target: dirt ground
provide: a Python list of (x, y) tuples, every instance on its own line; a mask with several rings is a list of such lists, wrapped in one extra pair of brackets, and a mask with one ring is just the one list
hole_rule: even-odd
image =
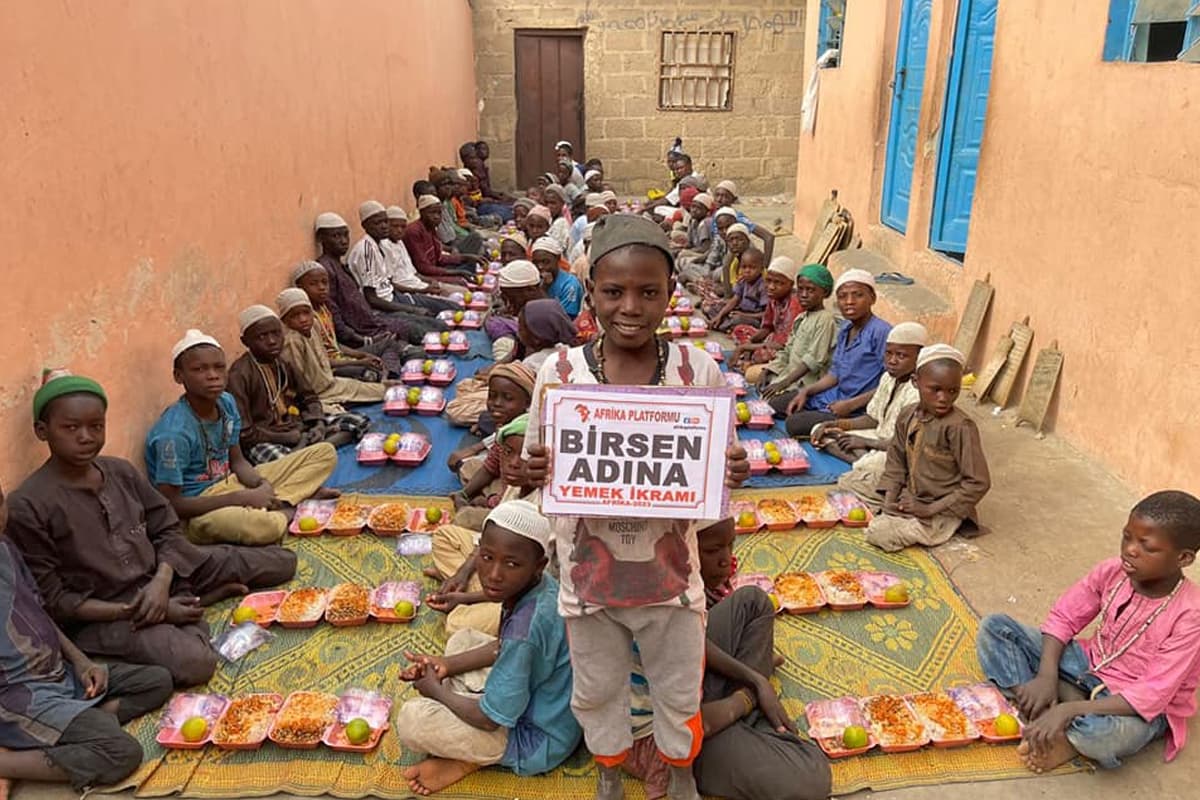
[[(1004, 613), (1036, 625), (1045, 615), (1057, 595), (1098, 561), (1116, 554), (1121, 528), (1136, 497), (1101, 465), (1085, 458), (1052, 433), (1039, 440), (1028, 427), (1015, 428), (1010, 414), (994, 415), (990, 406), (978, 407), (972, 398), (964, 397), (959, 404), (977, 418), (992, 474), (993, 488), (979, 509), (988, 534), (968, 542), (953, 540), (936, 553), (979, 614)], [(1162, 763), (1162, 743), (1153, 744), (1119, 770), (1013, 781), (935, 786), (855, 795), (893, 800), (945, 800), (950, 797), (977, 800), (1011, 800), (1016, 794), (1024, 798), (1091, 798), (1095, 800), (1173, 799), (1198, 796), (1196, 790), (1186, 788), (1200, 769), (1200, 724), (1194, 718), (1189, 732), (1195, 741), (1171, 765)], [(772, 226), (779, 219), (790, 225), (791, 208), (774, 199), (759, 204), (747, 203), (747, 213), (759, 223)], [(15, 800), (63, 800), (75, 796), (67, 789), (27, 784), (14, 791)], [(801, 247), (794, 237), (781, 236), (776, 251), (799, 259)]]

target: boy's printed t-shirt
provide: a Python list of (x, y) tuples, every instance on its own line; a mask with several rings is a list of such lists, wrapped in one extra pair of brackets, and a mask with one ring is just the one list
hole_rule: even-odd
[(547, 291), (548, 296), (558, 301), (567, 315), (573, 319), (578, 316), (582, 308), (583, 290), (579, 279), (564, 269), (560, 269), (551, 285)]
[(144, 455), (147, 471), (154, 485), (180, 486), (183, 496), (197, 496), (210, 486), (226, 478), (230, 474), (229, 449), (239, 442), (242, 423), (234, 398), (226, 391), (217, 400), (219, 419), (211, 421), (199, 420), (184, 396), (166, 410), (148, 434)]
[(577, 748), (582, 732), (570, 708), (572, 676), (565, 626), (557, 610), (558, 583), (549, 574), (543, 574), (540, 583), (524, 595), (510, 612), (503, 615), (500, 628), (500, 652), (487, 678), (480, 708), (493, 722), (509, 729), (508, 743), (501, 764), (524, 776), (546, 772), (558, 766)]
[(394, 288), (389, 278), (387, 260), (378, 243), (369, 236), (363, 236), (353, 247), (348, 254), (347, 263), (350, 270), (360, 287), (373, 289), (378, 297), (386, 301), (391, 301), (394, 295)]
[[(1040, 631), (1066, 644), (1075, 639), (1082, 646), (1094, 674), (1102, 680), (1112, 694), (1122, 696), (1142, 719), (1149, 721), (1165, 713), (1170, 731), (1166, 737), (1165, 760), (1171, 761), (1185, 744), (1189, 719), (1196, 714), (1196, 691), (1200, 678), (1200, 588), (1184, 576), (1176, 594), (1128, 649), (1106, 666), (1096, 669), (1101, 657), (1118, 652), (1168, 598), (1150, 598), (1135, 593), (1118, 557), (1101, 562), (1057, 600)], [(1090, 638), (1079, 636), (1103, 610), (1096, 635)]]
[[(611, 607), (680, 606), (704, 612), (704, 587), (700, 575), (695, 522), (681, 520), (630, 517), (610, 518), (557, 516), (551, 518), (560, 564), (559, 612), (566, 617), (584, 616)], [(531, 424), (526, 435), (526, 448), (541, 443), (541, 407), (544, 388), (560, 384), (599, 384), (588, 363), (593, 344), (562, 350), (549, 358), (540, 369), (530, 409)], [(726, 385), (714, 360), (698, 348), (667, 344), (668, 358), (660, 385), (679, 386), (722, 387)]]
[(792, 291), (787, 297), (780, 300), (768, 299), (763, 318), (763, 328), (771, 331), (766, 342), (783, 346), (790, 336), (795, 321), (804, 310), (796, 293)]

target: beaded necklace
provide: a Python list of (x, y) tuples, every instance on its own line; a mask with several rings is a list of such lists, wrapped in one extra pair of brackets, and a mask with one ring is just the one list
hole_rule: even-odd
[(287, 387), (287, 377), (278, 360), (271, 364), (272, 370), (269, 374), (265, 367), (256, 360), (253, 361), (267, 391), (270, 405), (274, 407), (279, 421), (288, 417), (288, 408), (284, 398), (284, 392)]
[[(1180, 578), (1165, 599), (1147, 618), (1130, 639), (1113, 653), (1107, 654), (1098, 632), (1093, 643), (1094, 653), (1099, 662), (1090, 670), (1095, 673), (1112, 663), (1127, 652), (1130, 648), (1145, 632), (1154, 621), (1167, 607), (1183, 585), (1183, 579)], [(1126, 578), (1125, 582), (1119, 583), (1110, 591), (1100, 611), (1100, 617), (1102, 626), (1113, 601), (1119, 590), (1127, 583), (1132, 583), (1130, 579)], [(1116, 635), (1114, 633), (1113, 642), (1115, 644)]]
[[(592, 357), (587, 359), (589, 368), (598, 383), (603, 384), (609, 384), (610, 382), (605, 374), (605, 357), (603, 347), (605, 335), (601, 334), (597, 339), (591, 353)], [(657, 386), (661, 384), (666, 372), (666, 367), (669, 355), (669, 346), (663, 337), (656, 337), (656, 368), (647, 386)]]

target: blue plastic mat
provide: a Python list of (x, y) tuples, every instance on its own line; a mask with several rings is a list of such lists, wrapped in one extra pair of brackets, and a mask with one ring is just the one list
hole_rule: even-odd
[[(389, 433), (415, 432), (427, 435), (434, 449), (419, 467), (405, 467), (393, 464), (361, 466), (357, 463), (355, 448), (348, 446), (339, 449), (338, 465), (330, 479), (329, 485), (345, 492), (445, 496), (462, 487), (458, 478), (449, 470), (447, 463), (451, 452), (469, 442), (477, 441), (466, 428), (452, 425), (444, 415), (432, 416), (410, 415), (397, 417), (384, 415), (381, 404), (355, 407), (355, 411), (366, 414), (372, 421), (371, 430)], [(469, 377), (492, 361), (471, 355), (478, 349), (483, 350), (490, 356), (490, 344), (485, 333), (471, 332), (472, 350), (464, 357), (455, 358), (457, 369), (456, 382)], [(455, 397), (456, 385), (446, 389), (447, 402)], [(476, 342), (476, 337), (482, 337), (483, 343)]]

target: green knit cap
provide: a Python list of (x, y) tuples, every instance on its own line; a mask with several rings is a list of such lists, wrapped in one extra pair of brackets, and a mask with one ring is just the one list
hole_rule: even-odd
[(529, 418), (529, 413), (523, 413), (512, 420), (500, 428), (497, 432), (497, 439), (500, 443), (509, 436), (517, 435), (524, 436), (527, 430)]
[(824, 289), (827, 293), (832, 291), (834, 282), (831, 274), (825, 266), (817, 263), (810, 263), (802, 267), (798, 275), (810, 281), (814, 284)]
[(108, 399), (103, 389), (96, 381), (86, 377), (73, 375), (64, 370), (45, 369), (43, 373), (43, 383), (34, 396), (33, 405), (33, 418), (35, 423), (40, 420), (47, 405), (55, 399), (69, 394), (84, 393), (92, 394), (100, 398), (107, 410)]

